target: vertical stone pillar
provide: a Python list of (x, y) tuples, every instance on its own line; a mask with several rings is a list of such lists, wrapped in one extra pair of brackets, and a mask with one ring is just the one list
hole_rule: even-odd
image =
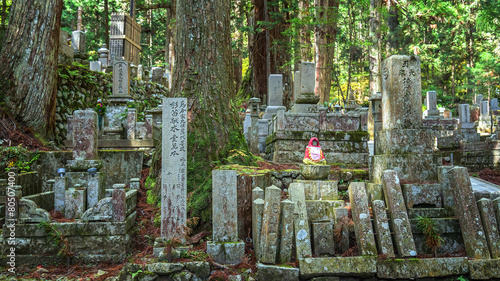
[(479, 211), (486, 236), (492, 260), (500, 257), (500, 239), (498, 231), (499, 231), (494, 209), (492, 201), (490, 199), (482, 198), (477, 202)]
[(70, 141), (73, 141), (73, 115), (69, 115), (67, 118), (67, 135), (66, 139)]
[(312, 222), (313, 243), (314, 255), (318, 256), (322, 254), (328, 254), (332, 255), (335, 254), (335, 249), (333, 228), (333, 224), (328, 221), (323, 221), (319, 222)]
[(122, 222), (125, 220), (126, 214), (125, 206), (126, 200), (126, 195), (125, 190), (120, 188), (121, 189), (114, 189), (112, 193), (112, 197), (113, 215), (113, 221), (118, 222)]
[(130, 73), (129, 66), (128, 62), (124, 61), (116, 61), (113, 67), (113, 89), (112, 93), (116, 96), (130, 96)]
[(372, 203), (372, 210), (374, 219), (374, 223), (376, 232), (376, 238), (378, 249), (380, 254), (386, 255), (387, 257), (391, 258), (395, 257), (390, 228), (389, 223), (387, 217), (385, 205), (384, 201), (380, 200), (374, 200)]
[(295, 101), (300, 93), (301, 89), (300, 82), (300, 71), (295, 71), (293, 83), (293, 101)]
[(377, 254), (376, 246), (373, 231), (368, 204), (368, 198), (364, 182), (351, 182), (349, 186), (349, 194), (351, 205), (352, 217), (354, 222), (354, 226), (356, 237), (356, 241), (361, 255), (376, 256)]
[(460, 124), (467, 123), (471, 123), (470, 108), (471, 107), (467, 104), (460, 104), (459, 107), (459, 120)]
[(448, 171), (447, 175), (451, 186), (454, 198), (456, 211), (455, 211), (458, 217), (467, 254), (469, 258), (478, 259), (490, 259), (490, 255), (484, 229), (481, 223), (479, 212), (473, 192), (467, 168), (461, 167), (454, 167)]
[(255, 255), (257, 260), (260, 260), (260, 254), (261, 250), (260, 245), (260, 236), (262, 225), (262, 219), (265, 201), (263, 199), (259, 198), (254, 200), (253, 199), (252, 210), (252, 235), (254, 250)]
[(300, 69), (300, 94), (314, 94), (315, 90), (315, 63), (313, 62), (301, 62)]
[(238, 214), (237, 199), (237, 174), (235, 170), (214, 170), (212, 173), (212, 198), (213, 196), (212, 207), (213, 242), (217, 243), (224, 242), (233, 242), (238, 240), (238, 232), (237, 223), (238, 219), (237, 212)]
[(137, 118), (136, 109), (134, 108), (128, 108), (127, 117), (127, 139), (132, 140), (136, 139), (135, 138), (136, 124)]
[(84, 110), (76, 110), (73, 115), (73, 160), (93, 160), (97, 159), (98, 155), (97, 153), (98, 149), (98, 137), (97, 114), (94, 110), (90, 109)]
[(130, 65), (130, 77), (133, 78), (137, 78), (138, 72), (138, 67), (132, 63)]
[(87, 182), (87, 209), (93, 208), (99, 201), (100, 200), (105, 197), (104, 178), (104, 174), (102, 173), (97, 173), (94, 175), (88, 175)]
[(487, 100), (483, 101), (482, 101), (480, 105), (480, 112), (481, 116), (488, 116), (489, 114), (489, 101)]
[(429, 91), (427, 92), (426, 103), (427, 111), (428, 113), (427, 118), (435, 118), (439, 117), (439, 112), (437, 108), (437, 92), (435, 91)]
[(283, 104), (283, 79), (282, 74), (271, 74), (268, 78), (268, 106), (282, 106)]
[(55, 178), (54, 189), (54, 210), (57, 211), (64, 213), (65, 207), (65, 194), (66, 188), (68, 185), (68, 178), (64, 177), (57, 177)]
[(348, 218), (348, 212), (347, 208), (341, 207), (343, 208), (335, 208), (333, 209), (334, 213), (334, 228), (336, 229), (340, 229), (341, 227), (341, 236), (342, 234), (341, 240), (338, 246), (339, 253), (343, 253), (349, 250), (349, 232), (347, 224)]
[(143, 79), (144, 81), (144, 69), (143, 65), (139, 64), (137, 68), (137, 79), (142, 81)]
[(73, 218), (77, 219), (81, 218), (83, 214), (86, 210), (86, 201), (87, 197), (86, 188), (81, 188), (77, 185), (75, 185), (75, 188), (71, 188), (65, 191), (65, 205), (64, 214), (66, 218)]
[(162, 183), (161, 192), (161, 238), (170, 239), (177, 236), (176, 229), (180, 226), (185, 224), (186, 220), (187, 176), (186, 177), (187, 167), (187, 98), (163, 98), (162, 143)]
[(72, 43), (73, 47), (77, 53), (81, 54), (85, 54), (86, 50), (86, 36), (85, 32), (77, 30), (72, 32)]
[(264, 207), (261, 231), (260, 240), (261, 253), (260, 256), (260, 261), (264, 263), (270, 263), (274, 264), (276, 261), (277, 252), (278, 248), (278, 241), (279, 225), (280, 213), (281, 189), (275, 186), (268, 186), (265, 191), (265, 203)]
[(293, 235), (293, 223), (295, 204), (291, 201), (289, 199), (281, 201), (281, 212), (280, 233), (279, 262), (282, 264), (290, 262), (292, 257)]
[(384, 194), (389, 211), (393, 229), (397, 252), (400, 257), (412, 257), (417, 255), (416, 248), (412, 234), (410, 223), (406, 209), (406, 207), (401, 188), (399, 179), (396, 171), (392, 170), (387, 170), (383, 172), (383, 184)]
[(252, 98), (249, 100), (250, 108), (251, 124), (249, 134), (249, 149), (252, 154), (260, 155), (259, 144), (259, 128), (258, 124), (259, 112), (259, 107), (260, 99), (258, 98)]
[(294, 235), (296, 247), (297, 258), (302, 258), (306, 256), (312, 256), (311, 241), (311, 237), (308, 218), (306, 204), (304, 188), (303, 184), (299, 183), (291, 183), (289, 186), (289, 198), (291, 201), (296, 203), (295, 209), (294, 224)]
[(152, 67), (151, 71), (152, 75), (151, 81), (155, 83), (161, 84), (163, 77), (163, 69), (160, 67)]
[(382, 62), (382, 85), (383, 91), (382, 95), (383, 113), (383, 130), (396, 129), (420, 129), (422, 125), (421, 81), (420, 60), (419, 56), (411, 56), (393, 55)]

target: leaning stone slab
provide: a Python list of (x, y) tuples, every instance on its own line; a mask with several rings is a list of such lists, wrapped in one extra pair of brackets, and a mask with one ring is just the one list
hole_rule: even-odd
[(467, 258), (461, 257), (456, 258), (440, 258), (418, 259), (407, 259), (381, 260), (377, 261), (377, 277), (387, 279), (411, 279), (433, 277), (443, 277), (457, 275), (463, 275), (468, 273), (469, 267)]
[(354, 226), (356, 237), (356, 241), (361, 255), (366, 256), (376, 256), (377, 252), (370, 215), (370, 211), (368, 205), (368, 198), (364, 182), (352, 182), (349, 186), (349, 194), (351, 205), (352, 217), (354, 222)]
[(490, 257), (487, 241), (483, 226), (482, 226), (479, 213), (473, 192), (467, 168), (461, 167), (453, 167), (447, 174), (453, 193), (456, 211), (461, 226), (463, 239), (468, 257), (478, 259), (489, 259)]
[(492, 202), (490, 199), (483, 198), (477, 202), (483, 226), (485, 231), (488, 244), (490, 252), (492, 258), (500, 258), (500, 239), (498, 231), (498, 224), (496, 219), (494, 210)]
[(308, 256), (312, 256), (311, 241), (311, 237), (305, 197), (304, 186), (300, 183), (291, 183), (289, 187), (289, 198), (291, 201), (296, 203), (295, 211), (294, 224), (294, 236), (296, 245), (296, 253), (298, 258)]
[(411, 230), (410, 222), (409, 221), (401, 188), (399, 179), (396, 171), (392, 170), (387, 170), (383, 172), (383, 185), (384, 193), (393, 227), (396, 249), (400, 257), (411, 257), (417, 254), (415, 245)]
[(265, 191), (265, 201), (262, 222), (260, 240), (259, 240), (261, 252), (260, 255), (260, 261), (266, 263), (270, 263), (274, 264), (276, 262), (276, 258), (278, 247), (278, 239), (279, 227), (280, 211), (281, 189), (275, 186), (268, 186)]
[(335, 249), (333, 227), (333, 223), (330, 221), (325, 221), (323, 222), (313, 222), (312, 225), (313, 241), (313, 245), (314, 255), (317, 256), (324, 254), (335, 255)]
[(446, 208), (453, 208), (454, 210), (454, 202), (453, 195), (447, 174), (447, 172), (453, 167), (447, 166), (439, 166), (438, 169), (438, 181), (440, 182), (441, 186), (442, 193), (443, 199), (443, 207)]
[(474, 280), (478, 279), (482, 280), (496, 278), (500, 277), (500, 259), (478, 259), (474, 260), (468, 260), (469, 264), (470, 278)]
[(372, 203), (372, 209), (376, 234), (376, 238), (378, 249), (380, 254), (386, 255), (388, 257), (395, 257), (390, 228), (388, 220), (384, 201), (380, 200), (374, 200)]
[(343, 207), (341, 208), (335, 208), (334, 211), (334, 229), (339, 229), (339, 232), (340, 230), (342, 236), (340, 240), (340, 243), (337, 243), (337, 248), (340, 253), (343, 253), (349, 250), (349, 230), (347, 224), (349, 219), (348, 216), (348, 209)]
[(362, 277), (373, 277), (377, 272), (377, 262), (376, 257), (366, 256), (358, 256), (354, 257), (339, 257), (317, 258), (303, 258), (299, 259), (300, 269), (300, 277), (306, 279), (321, 276), (339, 276)]
[(295, 280), (299, 281), (299, 268), (284, 267), (268, 265), (260, 264), (262, 263), (257, 263), (257, 271), (256, 280)]
[(281, 263), (285, 263), (290, 262), (292, 257), (293, 235), (293, 222), (295, 206), (295, 203), (287, 199), (282, 201), (281, 202), (281, 211), (280, 234), (279, 261)]

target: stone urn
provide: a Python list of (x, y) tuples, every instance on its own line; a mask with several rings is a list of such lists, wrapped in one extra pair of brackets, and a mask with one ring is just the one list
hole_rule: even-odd
[(303, 177), (308, 180), (324, 180), (328, 178), (329, 173), (331, 165), (300, 165), (300, 171)]

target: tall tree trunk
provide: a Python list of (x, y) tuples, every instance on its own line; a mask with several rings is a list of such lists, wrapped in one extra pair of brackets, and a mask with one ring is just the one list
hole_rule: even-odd
[(299, 17), (301, 20), (302, 25), (300, 31), (300, 42), (301, 56), (301, 60), (305, 62), (312, 62), (313, 58), (311, 38), (311, 31), (309, 27), (309, 4), (310, 0), (299, 0)]
[(317, 13), (317, 21), (315, 33), (316, 37), (316, 52), (318, 56), (316, 64), (316, 88), (315, 92), (320, 98), (320, 103), (329, 102), (331, 85), (333, 73), (333, 61), (335, 49), (335, 43), (337, 31), (337, 19), (339, 4), (339, 0), (315, 0), (315, 5)]
[(398, 31), (399, 19), (398, 12), (395, 6), (396, 4), (394, 0), (387, 0), (387, 4), (388, 18), (387, 20), (388, 24), (387, 45), (386, 56), (387, 57), (394, 54), (398, 54), (399, 44)]
[(4, 36), (5, 30), (6, 32), (7, 13), (7, 5), (6, 0), (2, 0), (2, 8), (0, 16), (1, 17), (0, 28), (0, 49), (1, 51)]
[(254, 4), (254, 31), (255, 29), (253, 48), (253, 77), (252, 81), (254, 86), (254, 97), (261, 98), (261, 104), (267, 104), (267, 66), (267, 55), (266, 50), (267, 48), (265, 31), (259, 31), (260, 27), (256, 23), (266, 20), (265, 11), (265, 0), (253, 0)]
[(370, 97), (378, 92), (382, 92), (382, 82), (381, 78), (380, 65), (382, 60), (381, 47), (381, 39), (380, 24), (381, 26), (380, 16), (381, 0), (370, 0), (370, 28), (369, 37), (371, 42), (370, 51), (369, 61), (370, 77)]
[(0, 53), (0, 90), (4, 93), (7, 108), (13, 117), (29, 126), (42, 135), (52, 135), (55, 122), (55, 106), (57, 90), (59, 35), (63, 2), (62, 0), (48, 0), (44, 1), (30, 0), (14, 0), (11, 5), (9, 23), (2, 51)]
[(103, 21), (104, 21), (105, 32), (104, 36), (105, 36), (104, 40), (107, 46), (107, 48), (110, 48), (109, 42), (110, 38), (110, 31), (109, 33), (110, 28), (109, 21), (110, 21), (109, 10), (108, 0), (104, 0), (104, 17)]
[(205, 149), (216, 157), (222, 152), (229, 140), (229, 134), (237, 124), (236, 108), (231, 108), (230, 99), (235, 96), (232, 59), (230, 21), (230, 0), (178, 0), (177, 5), (176, 32), (176, 63), (174, 71), (172, 92), (177, 96), (184, 96), (188, 98), (190, 106), (191, 118), (189, 128), (196, 129), (196, 133), (203, 137), (208, 145)]
[(170, 26), (171, 16), (171, 8), (167, 8), (166, 11), (166, 16), (165, 41), (165, 54), (164, 58), (165, 62), (165, 70), (168, 70), (168, 72), (171, 72), (171, 64), (170, 56), (171, 30)]

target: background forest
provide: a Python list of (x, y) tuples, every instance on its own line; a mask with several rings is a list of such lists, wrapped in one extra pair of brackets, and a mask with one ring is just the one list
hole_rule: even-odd
[[(297, 68), (299, 61), (314, 61), (318, 63), (319, 74), (324, 76), (317, 85), (322, 101), (341, 102), (352, 92), (360, 104), (367, 105), (369, 96), (378, 90), (376, 85), (370, 86), (370, 71), (374, 64), (393, 54), (415, 54), (422, 58), (422, 91), (434, 90), (438, 92), (438, 105), (453, 109), (458, 103), (471, 101), (473, 95), (479, 93), (498, 98), (500, 63), (500, 0), (460, 1), (430, 0), (362, 0), (358, 1), (328, 0), (232, 0), (231, 19), (232, 37), (232, 54), (234, 67), (235, 85), (242, 100), (252, 96), (262, 97), (267, 91), (267, 76), (272, 73), (284, 74), (285, 97), (291, 96), (292, 74)], [(142, 48), (141, 61), (146, 70), (153, 66), (162, 66), (173, 70), (176, 8), (173, 0), (135, 0), (137, 21), (142, 27)], [(87, 36), (87, 51), (93, 61), (98, 57), (97, 51), (102, 43), (108, 43), (109, 19), (112, 12), (128, 12), (130, 0), (64, 0), (61, 25), (65, 31), (76, 30), (78, 6), (83, 8), (83, 23)], [(7, 26), (11, 0), (0, 0), (0, 40)]]

